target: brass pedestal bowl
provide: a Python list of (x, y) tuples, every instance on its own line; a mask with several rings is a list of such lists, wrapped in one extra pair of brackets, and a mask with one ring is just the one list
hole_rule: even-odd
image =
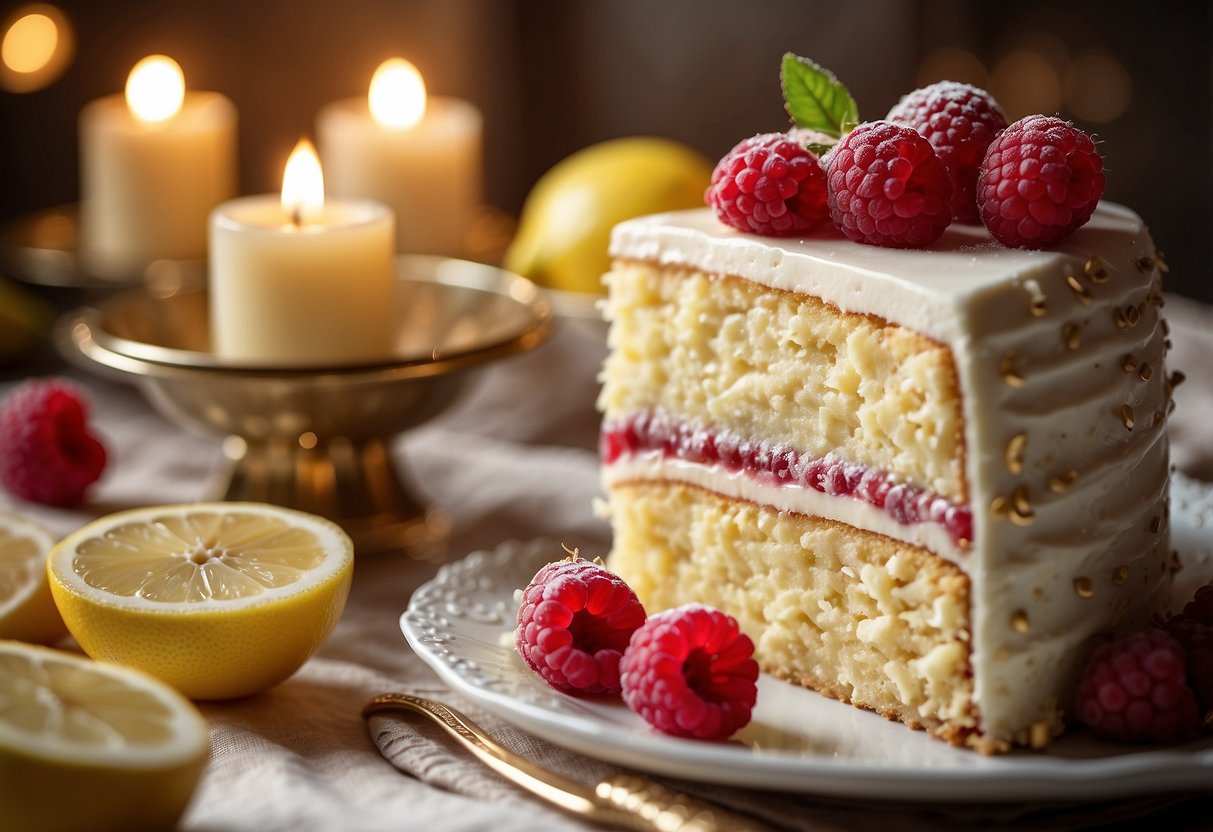
[(447, 407), (477, 371), (497, 360), (535, 348), (547, 339), (552, 321), (546, 300), (533, 284), (509, 272), (467, 261), (421, 256), (400, 256), (397, 261), (398, 317), (395, 354), (382, 362), (328, 367), (276, 367), (251, 365), (218, 358), (210, 347), (206, 292), (198, 289), (130, 290), (67, 314), (60, 322), (56, 338), (64, 354), (90, 368), (137, 382), (155, 407), (184, 427), (221, 437), (230, 468), (218, 494), (224, 499), (271, 502), (327, 516), (346, 528), (361, 552), (402, 550), (415, 557), (433, 557), (444, 531), (442, 517), (411, 494), (394, 465), (388, 447), (390, 437), (426, 422)]

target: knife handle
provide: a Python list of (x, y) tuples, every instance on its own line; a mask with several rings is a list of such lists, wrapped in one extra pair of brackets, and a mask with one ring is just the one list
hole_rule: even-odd
[(649, 779), (627, 774), (620, 774), (601, 781), (595, 788), (596, 796), (618, 810), (639, 816), (649, 822), (653, 828), (662, 832), (756, 832), (769, 828), (754, 820), (746, 818), (661, 785)]

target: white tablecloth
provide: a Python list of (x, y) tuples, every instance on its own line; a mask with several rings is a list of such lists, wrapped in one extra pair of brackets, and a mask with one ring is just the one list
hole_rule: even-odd
[[(343, 618), (318, 655), (281, 686), (246, 700), (201, 706), (213, 725), (211, 760), (181, 827), (186, 830), (294, 830), (517, 830), (586, 828), (493, 780), (465, 756), (428, 735), (379, 737), (419, 779), (405, 776), (382, 758), (359, 711), (377, 693), (395, 690), (442, 692), (436, 677), (407, 647), (396, 623), (413, 589), (432, 575), (437, 566), (388, 555), (358, 558), (352, 592)], [(550, 537), (578, 547), (587, 555), (605, 553), (609, 531), (592, 513), (591, 502), (598, 494), (596, 374), (605, 350), (603, 328), (595, 322), (568, 321), (546, 347), (489, 369), (462, 401), (432, 423), (398, 439), (393, 450), (422, 495), (453, 518), (450, 558), (512, 538)], [(73, 371), (92, 399), (94, 425), (110, 450), (109, 468), (83, 510), (54, 510), (16, 502), (4, 494), (0, 499), (64, 534), (92, 517), (123, 508), (206, 498), (222, 460), (217, 439), (191, 436), (153, 411), (136, 389)], [(1193, 474), (1213, 479), (1213, 311), (1173, 300), (1168, 305), (1175, 345), (1170, 364), (1187, 372), (1173, 424), (1176, 463)], [(805, 802), (794, 821), (797, 828), (854, 829), (910, 822), (906, 813), (869, 812), (861, 807)], [(1177, 823), (1197, 812), (1204, 823), (1213, 819), (1208, 800), (1173, 807), (1159, 822)], [(1040, 829), (1081, 822), (1054, 817)], [(0, 395), (21, 379), (12, 377), (0, 384)], [(919, 827), (943, 821), (918, 815)]]

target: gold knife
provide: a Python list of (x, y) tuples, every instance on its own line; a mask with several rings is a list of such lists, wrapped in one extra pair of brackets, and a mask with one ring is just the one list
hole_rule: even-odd
[(406, 710), (424, 715), (436, 722), (483, 763), (513, 783), (565, 811), (592, 822), (646, 832), (758, 832), (769, 828), (762, 824), (665, 787), (647, 778), (631, 774), (616, 775), (590, 787), (540, 767), (502, 747), (462, 713), (439, 702), (402, 693), (390, 693), (377, 696), (363, 708), (363, 716)]

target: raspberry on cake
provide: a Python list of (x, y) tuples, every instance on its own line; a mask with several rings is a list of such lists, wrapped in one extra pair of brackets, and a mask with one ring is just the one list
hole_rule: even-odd
[(983, 226), (951, 225), (928, 251), (879, 248), (819, 234), (795, 240), (758, 237), (726, 227), (708, 209), (651, 216), (615, 228), (606, 306), (610, 351), (603, 373), (603, 475), (615, 540), (607, 564), (631, 585), (650, 613), (699, 601), (736, 618), (764, 671), (986, 752), (1045, 743), (1061, 730), (1093, 636), (1140, 628), (1165, 605), (1169, 591), (1167, 414), (1170, 402), (1158, 263), (1148, 230), (1132, 210), (1103, 202), (1085, 225), (1052, 250), (1005, 249)]

